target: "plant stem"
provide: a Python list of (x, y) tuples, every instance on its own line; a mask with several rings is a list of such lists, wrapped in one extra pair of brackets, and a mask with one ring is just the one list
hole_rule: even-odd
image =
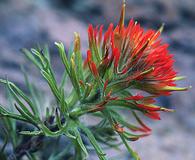
[(140, 159), (137, 154), (138, 153), (134, 152), (128, 144), (126, 140), (122, 134), (119, 134), (119, 135), (121, 139), (125, 145), (129, 153), (130, 153), (134, 160), (140, 160)]
[[(126, 140), (123, 135), (122, 133), (118, 133), (120, 137), (125, 145), (128, 151), (134, 159), (135, 160), (140, 160), (140, 159), (137, 154), (137, 153), (132, 150), (126, 141)], [(105, 116), (106, 117), (107, 117), (109, 122), (111, 126), (114, 126), (114, 123), (116, 123), (112, 116), (110, 115), (110, 111), (109, 113), (106, 109), (102, 111)]]

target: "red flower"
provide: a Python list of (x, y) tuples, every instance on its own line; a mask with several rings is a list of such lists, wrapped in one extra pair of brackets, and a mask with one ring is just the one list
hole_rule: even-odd
[[(185, 90), (188, 88), (177, 88), (175, 83), (176, 73), (173, 67), (174, 62), (173, 55), (170, 54), (168, 50), (168, 44), (162, 42), (160, 36), (162, 28), (156, 31), (151, 29), (145, 31), (140, 25), (140, 24), (131, 19), (127, 27), (124, 26), (125, 5), (124, 4), (121, 13), (121, 17), (118, 25), (114, 28), (112, 22), (109, 26), (107, 30), (102, 37), (102, 32), (103, 26), (98, 27), (98, 26), (94, 28), (91, 24), (88, 29), (89, 41), (89, 49), (93, 55), (96, 66), (100, 67), (104, 64), (107, 70), (113, 70), (116, 75), (118, 75), (119, 80), (123, 75), (122, 83), (127, 83), (129, 87), (134, 80), (133, 87), (156, 95), (169, 95), (171, 91), (178, 90)], [(99, 72), (103, 72), (100, 69)], [(115, 75), (115, 81), (117, 78)]]
[[(104, 96), (108, 98), (108, 92), (117, 95), (113, 98), (109, 98), (109, 102), (115, 100), (115, 102), (120, 101), (128, 101), (128, 103), (136, 107), (133, 108), (142, 111), (147, 116), (153, 119), (159, 120), (160, 116), (159, 111), (173, 111), (154, 104), (154, 98), (163, 95), (169, 95), (173, 91), (181, 91), (189, 89), (187, 88), (177, 88), (175, 81), (183, 78), (181, 77), (177, 77), (177, 74), (173, 67), (174, 63), (173, 55), (169, 53), (168, 44), (164, 43), (160, 37), (163, 27), (156, 31), (151, 29), (145, 31), (137, 22), (131, 19), (126, 27), (124, 24), (125, 8), (125, 4), (123, 4), (120, 20), (116, 27), (111, 23), (103, 35), (103, 25), (94, 27), (90, 24), (88, 29), (89, 47), (85, 64), (88, 63), (88, 68), (95, 78), (98, 77), (99, 83)], [(117, 92), (128, 88), (141, 90), (150, 94), (150, 96), (145, 97), (141, 95), (133, 95), (129, 94), (127, 97), (118, 95)], [(107, 103), (103, 103), (105, 106)]]

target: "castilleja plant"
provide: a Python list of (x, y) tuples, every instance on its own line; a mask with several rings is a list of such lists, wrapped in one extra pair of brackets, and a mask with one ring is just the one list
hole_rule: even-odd
[[(123, 3), (119, 22), (116, 27), (111, 23), (106, 30), (102, 25), (94, 26), (90, 24), (88, 28), (88, 39), (89, 47), (87, 51), (86, 59), (83, 62), (82, 57), (79, 34), (75, 32), (74, 48), (67, 57), (64, 47), (62, 43), (55, 43), (59, 51), (59, 54), (65, 69), (60, 85), (57, 82), (51, 64), (48, 51), (45, 49), (31, 49), (31, 51), (24, 49), (22, 51), (31, 62), (37, 67), (49, 86), (56, 102), (46, 109), (45, 113), (40, 114), (40, 107), (31, 95), (27, 95), (13, 83), (7, 80), (0, 79), (0, 83), (6, 84), (14, 100), (14, 105), (18, 112), (15, 113), (8, 111), (6, 107), (0, 106), (0, 115), (9, 119), (15, 119), (29, 123), (34, 126), (32, 130), (22, 130), (19, 134), (24, 136), (41, 137), (58, 137), (64, 135), (70, 140), (72, 146), (76, 149), (72, 158), (76, 160), (87, 159), (90, 146), (92, 146), (101, 160), (105, 160), (109, 157), (101, 147), (109, 146), (111, 148), (115, 148), (120, 146), (117, 134), (131, 155), (132, 159), (140, 159), (137, 154), (129, 146), (128, 141), (135, 141), (142, 137), (148, 136), (152, 131), (140, 118), (141, 114), (155, 120), (160, 120), (160, 111), (171, 112), (174, 110), (159, 106), (155, 102), (155, 98), (162, 96), (169, 96), (172, 91), (183, 91), (189, 88), (177, 88), (175, 81), (183, 79), (183, 77), (177, 77), (177, 74), (173, 67), (174, 61), (173, 57), (168, 50), (168, 44), (162, 42), (160, 37), (163, 27), (156, 31), (151, 29), (145, 31), (137, 22), (131, 19), (126, 27), (124, 24), (125, 12), (125, 3)], [(88, 124), (80, 118), (85, 115), (90, 115), (94, 117), (98, 117), (95, 124)], [(129, 116), (134, 117), (136, 124), (130, 123), (128, 118), (125, 118), (124, 111), (128, 112)], [(35, 153), (23, 148), (28, 157), (39, 157)], [(71, 82), (73, 91), (66, 93), (64, 88)], [(32, 88), (28, 84), (30, 92)]]

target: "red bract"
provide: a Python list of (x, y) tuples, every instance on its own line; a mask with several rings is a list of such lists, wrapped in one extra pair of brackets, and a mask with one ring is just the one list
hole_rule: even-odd
[(125, 96), (117, 95), (116, 102), (121, 101), (128, 101), (128, 103), (133, 105), (135, 109), (142, 111), (147, 116), (153, 119), (160, 119), (159, 111), (172, 111), (153, 104), (156, 100), (152, 99), (162, 95), (169, 95), (173, 91), (180, 91), (187, 90), (187, 88), (177, 88), (175, 81), (182, 78), (180, 77), (176, 77), (176, 72), (173, 67), (174, 63), (173, 55), (169, 53), (168, 47), (169, 45), (163, 42), (160, 36), (163, 28), (162, 26), (158, 31), (152, 29), (144, 30), (137, 22), (131, 19), (126, 27), (124, 24), (125, 8), (125, 4), (123, 4), (120, 20), (116, 27), (111, 23), (103, 35), (103, 25), (94, 27), (90, 24), (88, 29), (89, 45), (89, 50), (87, 54), (87, 60), (90, 72), (96, 77), (98, 76), (99, 83), (102, 85), (103, 94), (105, 95), (111, 91), (115, 94), (119, 91), (130, 88), (141, 90), (150, 94), (150, 96), (145, 97), (141, 95), (134, 95)]
[(90, 69), (93, 75), (96, 77), (98, 76), (98, 73), (96, 65), (92, 60), (91, 54), (90, 50), (88, 50), (87, 55), (87, 61)]
[[(151, 29), (145, 30), (136, 22), (132, 18), (126, 28), (124, 25), (124, 15), (125, 9), (123, 5), (120, 21), (118, 25), (114, 29), (113, 24), (110, 24), (104, 35), (102, 37), (102, 30), (103, 26), (98, 27), (98, 26), (94, 28), (92, 25), (89, 25), (88, 33), (89, 35), (89, 49), (96, 59), (95, 61), (97, 66), (99, 66), (107, 60), (106, 63), (110, 65), (106, 65), (107, 69), (112, 69), (118, 75), (118, 78), (124, 77), (123, 82), (131, 84), (132, 81), (134, 81), (134, 88), (140, 89), (155, 95), (169, 95), (171, 91), (178, 90), (186, 90), (186, 88), (177, 88), (175, 84), (176, 71), (173, 68), (174, 61), (173, 56), (169, 53), (168, 48), (168, 44), (162, 42), (160, 36), (162, 28), (156, 31)], [(113, 63), (113, 68), (111, 65)]]
[(160, 120), (161, 119), (160, 116), (159, 112), (154, 111), (150, 111), (144, 114), (146, 115), (146, 116), (152, 119), (156, 120)]
[(144, 98), (144, 96), (137, 94), (138, 95), (126, 97), (125, 100), (133, 100), (138, 101)]

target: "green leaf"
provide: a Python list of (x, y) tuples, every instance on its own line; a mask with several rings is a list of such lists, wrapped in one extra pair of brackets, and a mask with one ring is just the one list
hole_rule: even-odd
[[(18, 104), (22, 109), (20, 113), (23, 113), (29, 117), (31, 117), (32, 120), (33, 118), (34, 117), (34, 119), (38, 119), (36, 118), (35, 118), (32, 113), (31, 113), (20, 99), (18, 96), (18, 93), (25, 101), (26, 99), (26, 101), (29, 105), (35, 115), (35, 111), (31, 104), (30, 100), (24, 95), (22, 91), (18, 90), (15, 86), (14, 88), (16, 89), (15, 92), (12, 88), (13, 85), (11, 86), (9, 82), (7, 80), (7, 83), (6, 83), (9, 89), (9, 90)], [(18, 107), (16, 107), (18, 111), (21, 109), (18, 110)]]
[(35, 66), (40, 69), (42, 68), (42, 66), (38, 60), (32, 55), (31, 51), (27, 50), (29, 49), (23, 48), (21, 49), (22, 53), (24, 53), (27, 58), (31, 61), (32, 61)]
[(76, 139), (76, 136), (71, 133), (68, 131), (64, 132), (64, 134), (68, 137), (72, 139)]
[(5, 107), (3, 107), (0, 103), (0, 116), (11, 118), (18, 120), (19, 120), (23, 121), (28, 122), (25, 118), (20, 115), (15, 114), (8, 111), (3, 108), (7, 108)]
[(127, 149), (130, 154), (134, 159), (135, 160), (141, 160), (137, 153), (131, 149), (131, 148), (126, 141), (125, 137), (121, 134), (120, 135), (119, 133), (120, 137), (125, 145)]
[(78, 70), (78, 74), (79, 80), (80, 80), (84, 81), (84, 74), (82, 73), (84, 73), (83, 69), (83, 65), (82, 62), (83, 64), (82, 55), (80, 51), (76, 53), (75, 52), (76, 58), (76, 62)]
[(176, 81), (182, 80), (187, 78), (184, 76), (178, 76), (176, 77), (171, 80)]
[(18, 111), (22, 116), (23, 117), (29, 122), (35, 125), (39, 124), (38, 123), (35, 119), (34, 117), (33, 119), (33, 116), (28, 115), (25, 111), (21, 109), (15, 104), (15, 106)]
[(77, 122), (80, 129), (81, 128), (82, 129), (85, 134), (86, 134), (89, 139), (89, 140), (95, 149), (97, 154), (100, 159), (101, 160), (107, 160), (107, 157), (106, 159), (105, 154), (97, 142), (94, 136), (90, 130), (81, 123), (79, 122)]
[(55, 96), (58, 101), (60, 101), (60, 94), (57, 86), (55, 82), (51, 76), (51, 75), (46, 72), (45, 70), (41, 70), (41, 73), (46, 80), (47, 80), (48, 84), (49, 85), (51, 90), (52, 90), (52, 92)]
[(64, 87), (67, 81), (66, 82), (67, 78), (67, 74), (65, 70), (64, 72), (61, 80), (59, 89), (62, 90)]
[(81, 97), (80, 87), (77, 74), (76, 71), (76, 70), (75, 66), (76, 68), (75, 63), (75, 58), (74, 54), (72, 54), (71, 61), (70, 74), (70, 78), (72, 82), (73, 86), (74, 87), (79, 98)]
[(25, 100), (31, 109), (34, 115), (36, 114), (35, 108), (34, 107), (32, 103), (28, 97), (14, 84), (13, 83), (8, 81), (9, 80), (4, 80), (0, 79), (0, 83), (8, 84), (7, 85), (10, 92), (13, 96), (16, 101), (22, 108), (26, 114), (27, 114), (33, 117), (33, 115), (31, 113), (19, 98), (18, 95), (24, 100)]
[(84, 154), (84, 158), (87, 159), (88, 155), (87, 149), (86, 149), (85, 145), (84, 145), (81, 137), (79, 131), (75, 128), (73, 131), (76, 137), (76, 140), (82, 150)]
[(50, 60), (51, 62), (50, 57), (49, 49), (48, 45), (45, 44), (43, 48), (43, 51), (44, 55), (48, 61), (49, 63), (50, 64), (51, 64)]
[(43, 131), (22, 131), (18, 133), (20, 134), (30, 136), (34, 136), (43, 135)]
[(38, 99), (37, 101), (37, 97), (36, 94), (34, 90), (34, 86), (30, 83), (27, 73), (23, 67), (21, 67), (21, 69), (24, 75), (25, 80), (25, 84), (26, 84), (28, 89), (29, 89), (32, 99), (32, 103), (28, 98), (29, 97), (25, 97), (26, 101), (27, 99), (28, 101), (31, 106), (32, 107), (33, 107), (34, 112), (36, 113), (34, 113), (38, 118), (39, 114), (39, 109), (40, 105)]
[(33, 48), (32, 47), (31, 51), (36, 57), (37, 55), (37, 57), (40, 61), (43, 68), (47, 68), (47, 64), (48, 65), (45, 61), (45, 59), (41, 53), (37, 50)]
[(170, 86), (166, 86), (164, 87), (160, 90), (167, 91), (185, 91), (189, 89), (190, 88), (191, 88), (191, 86), (189, 87), (178, 87)]
[(61, 113), (62, 111), (63, 115), (66, 115), (68, 113), (68, 109), (67, 102), (66, 103), (64, 95), (64, 91), (62, 88), (61, 92), (61, 96), (60, 105)]
[(55, 42), (55, 44), (57, 47), (59, 51), (61, 59), (63, 63), (68, 74), (70, 75), (70, 66), (66, 55), (63, 43), (59, 42), (60, 43)]
[(72, 54), (71, 58), (71, 62), (69, 65), (68, 59), (67, 59), (65, 51), (64, 46), (61, 42), (59, 43), (55, 42), (55, 44), (58, 48), (60, 55), (61, 58), (67, 72), (74, 88), (75, 88), (76, 92), (79, 98), (80, 96), (80, 88), (78, 79), (76, 71), (75, 61), (74, 56), (76, 55)]
[(45, 136), (54, 137), (56, 137), (62, 134), (63, 132), (64, 131), (60, 130), (54, 132), (50, 130), (50, 129), (45, 126), (45, 124), (41, 123), (40, 122), (39, 127), (43, 132)]

